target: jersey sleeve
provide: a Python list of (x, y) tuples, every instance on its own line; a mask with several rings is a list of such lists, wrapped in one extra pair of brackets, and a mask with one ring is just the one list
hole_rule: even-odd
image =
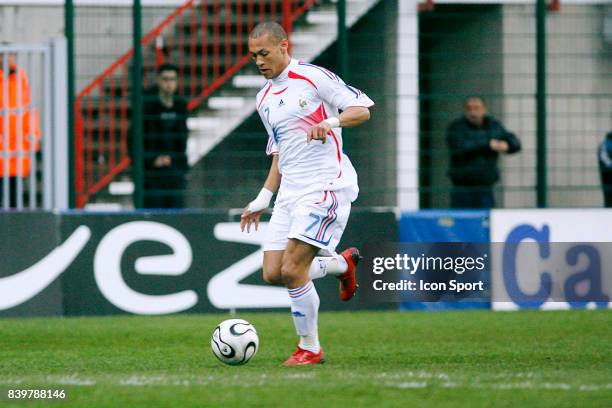
[(279, 150), (276, 141), (274, 133), (269, 124), (262, 114), (262, 112), (258, 110), (261, 120), (268, 134), (268, 138), (266, 148), (266, 155), (274, 155), (278, 154)]
[(355, 106), (364, 107), (372, 107), (374, 103), (364, 92), (352, 86), (348, 85), (339, 77), (330, 71), (320, 68), (315, 70), (317, 78), (316, 84), (319, 95), (323, 100), (332, 106), (334, 106), (341, 110), (345, 110), (349, 107)]

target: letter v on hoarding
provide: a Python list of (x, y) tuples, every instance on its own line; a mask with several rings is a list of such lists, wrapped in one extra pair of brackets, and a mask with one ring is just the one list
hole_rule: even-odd
[(73, 261), (89, 240), (91, 233), (90, 229), (86, 226), (79, 226), (64, 243), (57, 247), (42, 259), (30, 267), (22, 271), (7, 277), (0, 278), (0, 310), (6, 310), (21, 304), (33, 298), (51, 284)]

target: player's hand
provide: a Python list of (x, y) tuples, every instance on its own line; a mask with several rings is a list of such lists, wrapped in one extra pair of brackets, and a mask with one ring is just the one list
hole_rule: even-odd
[(323, 144), (326, 142), (327, 134), (331, 129), (331, 127), (327, 122), (322, 122), (310, 128), (307, 133), (307, 143), (309, 143), (313, 140), (321, 140)]
[(497, 139), (491, 139), (489, 143), (490, 149), (496, 152), (500, 153), (504, 153), (508, 151), (509, 150), (509, 146), (507, 142), (503, 140)]
[(249, 204), (244, 209), (244, 210), (241, 216), (240, 226), (243, 233), (246, 227), (246, 232), (250, 234), (250, 228), (253, 223), (255, 224), (255, 230), (258, 230), (259, 223), (261, 216), (265, 210), (265, 209), (255, 212), (251, 212), (249, 209)]
[(266, 188), (263, 187), (256, 198), (245, 207), (241, 216), (241, 221), (240, 223), (241, 231), (247, 230), (249, 234), (251, 224), (255, 223), (255, 229), (257, 231), (261, 215), (269, 205), (274, 193)]

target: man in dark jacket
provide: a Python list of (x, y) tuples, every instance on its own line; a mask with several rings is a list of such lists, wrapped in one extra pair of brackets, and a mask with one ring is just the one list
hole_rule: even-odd
[(515, 135), (505, 130), (502, 124), (487, 113), (487, 107), (481, 97), (467, 97), (464, 102), (464, 116), (453, 121), (447, 130), (446, 138), (450, 149), (450, 164), (449, 175), (453, 184), (453, 189), (451, 193), (451, 208), (491, 208), (495, 205), (493, 193), (493, 185), (499, 180), (499, 172), (497, 162), (499, 154), (512, 154), (521, 150), (520, 142)]
[(609, 132), (600, 146), (598, 152), (598, 159), (602, 186), (604, 197), (604, 207), (612, 207), (612, 132)]
[(144, 185), (145, 189), (144, 200), (144, 208), (184, 208), (184, 190), (186, 185), (185, 176), (188, 169), (186, 150), (188, 131), (186, 123), (188, 114), (186, 102), (180, 98), (176, 96), (178, 75), (177, 67), (171, 64), (163, 64), (158, 69), (155, 88), (147, 94), (144, 106)]

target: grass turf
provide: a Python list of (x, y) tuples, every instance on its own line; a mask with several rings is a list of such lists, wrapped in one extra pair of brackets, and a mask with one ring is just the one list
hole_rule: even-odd
[[(281, 362), (294, 350), (295, 338), (291, 319), (287, 313), (240, 313), (238, 317), (244, 318), (255, 324), (260, 336), (260, 349), (249, 365), (237, 367), (223, 366), (211, 353), (209, 344), (212, 328), (228, 315), (185, 315), (165, 317), (139, 317), (0, 319), (0, 403), (10, 406), (163, 407), (215, 406), (234, 407), (302, 406), (307, 407), (381, 406), (456, 407), (610, 407), (612, 403), (612, 310), (581, 310), (552, 312), (503, 312), (477, 311), (430, 313), (371, 312), (347, 313), (320, 313), (320, 332), (328, 363), (314, 367), (281, 367)], [(7, 388), (65, 388), (69, 398), (62, 402), (9, 402), (6, 397)]]

